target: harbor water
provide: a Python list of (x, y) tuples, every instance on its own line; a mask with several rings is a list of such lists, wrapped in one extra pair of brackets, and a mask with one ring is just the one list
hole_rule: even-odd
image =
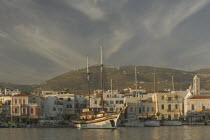
[(184, 126), (170, 127), (166, 127), (160, 126), (162, 127), (148, 127), (128, 128), (122, 127), (114, 130), (108, 129), (85, 129), (63, 128), (0, 128), (0, 140), (84, 140), (139, 140), (209, 140), (210, 138), (210, 126)]

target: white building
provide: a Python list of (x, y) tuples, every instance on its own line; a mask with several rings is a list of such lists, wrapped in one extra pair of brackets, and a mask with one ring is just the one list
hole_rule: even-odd
[[(103, 93), (104, 107), (106, 110), (112, 112), (122, 110), (124, 106), (124, 95), (120, 93), (116, 90), (108, 90)], [(101, 95), (100, 97), (101, 91), (99, 90), (95, 91), (94, 90), (94, 94), (95, 95), (91, 96), (90, 101), (90, 107), (92, 111), (100, 111), (102, 107), (101, 104)]]
[(20, 93), (22, 92), (17, 89), (11, 89), (5, 88), (4, 93), (5, 95), (9, 95), (13, 96), (15, 95), (22, 94)]
[(198, 75), (195, 75), (194, 79), (193, 80), (193, 87), (191, 87), (188, 89), (188, 93), (186, 97), (185, 96), (184, 107), (184, 114), (187, 115), (190, 113), (197, 112), (201, 112), (206, 110), (210, 110), (210, 91), (205, 90), (201, 90), (200, 87), (200, 77), (199, 79)]
[(64, 92), (58, 92), (54, 94), (52, 94), (44, 95), (44, 117), (52, 119), (60, 119), (64, 116), (62, 115), (70, 115), (75, 114), (75, 98), (74, 94), (72, 94)]

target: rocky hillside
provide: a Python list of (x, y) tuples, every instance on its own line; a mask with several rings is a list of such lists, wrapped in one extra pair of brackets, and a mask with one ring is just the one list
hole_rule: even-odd
[[(162, 91), (166, 89), (172, 89), (172, 76), (174, 77), (175, 89), (178, 90), (183, 89), (181, 90), (186, 90), (192, 82), (193, 77), (196, 73), (200, 75), (201, 79), (202, 88), (210, 89), (210, 69), (203, 69), (192, 72), (185, 71), (166, 68), (158, 68), (143, 66), (137, 66), (138, 86), (145, 89), (150, 92), (154, 91), (153, 90), (153, 77), (155, 71), (156, 75), (157, 89), (158, 91)], [(72, 93), (85, 94), (87, 90), (86, 69), (84, 68), (75, 70), (69, 72), (58, 76), (36, 86), (36, 91), (41, 90), (58, 90), (69, 89)], [(134, 88), (135, 86), (134, 81), (135, 77), (134, 66), (124, 66), (115, 68), (106, 67), (104, 71), (104, 75), (105, 79), (104, 81), (105, 89), (110, 89), (110, 85), (111, 77), (113, 80), (113, 89), (117, 89), (121, 90), (129, 87)], [(91, 90), (100, 89), (100, 68), (96, 66), (92, 66), (94, 67), (90, 67)]]

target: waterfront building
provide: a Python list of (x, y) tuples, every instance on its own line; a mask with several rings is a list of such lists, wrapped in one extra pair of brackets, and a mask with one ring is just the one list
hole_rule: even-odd
[(193, 77), (193, 87), (190, 86), (189, 90), (188, 88), (188, 93), (186, 97), (185, 96), (184, 107), (185, 111), (184, 112), (187, 117), (189, 114), (193, 114), (193, 113), (197, 114), (201, 114), (205, 111), (209, 111), (210, 109), (210, 91), (206, 90), (201, 90), (200, 87), (200, 77), (199, 79), (198, 75), (195, 75), (194, 79)]
[(65, 92), (53, 92), (55, 93), (51, 94), (44, 95), (44, 113), (43, 113), (45, 118), (53, 120), (58, 120), (63, 119), (63, 117), (70, 115), (75, 114), (75, 98), (74, 94), (72, 94)]
[(3, 119), (7, 120), (11, 118), (11, 100), (12, 100), (11, 96), (6, 96), (2, 95), (1, 97), (0, 95), (0, 110), (1, 118), (5, 118)]
[(155, 112), (158, 112), (160, 117), (163, 119), (175, 120), (181, 118), (183, 115), (183, 92), (181, 91), (171, 91), (173, 92), (162, 93), (158, 93), (156, 94), (157, 98), (157, 111)]
[(31, 96), (26, 94), (20, 94), (16, 95), (10, 97), (12, 98), (11, 100), (11, 120), (14, 121), (23, 122), (23, 123), (28, 121), (31, 120), (29, 121), (33, 120), (36, 121), (38, 118), (38, 104), (36, 103), (31, 103), (30, 100)]
[(132, 118), (137, 117), (141, 114), (142, 114), (142, 110), (141, 112), (142, 107), (141, 106), (143, 101), (146, 101), (148, 98), (148, 94), (144, 92), (143, 92), (140, 90), (131, 90), (131, 88), (129, 94), (125, 94), (124, 99), (125, 106), (126, 105), (128, 105), (128, 107), (126, 111), (126, 115), (127, 113), (126, 117), (128, 118)]
[[(108, 90), (103, 93), (104, 106), (106, 111), (113, 112), (122, 110), (124, 106), (124, 94), (119, 93), (118, 90)], [(95, 111), (100, 111), (102, 107), (101, 106), (101, 90), (96, 90), (95, 92), (94, 90), (94, 95), (90, 97), (90, 110)]]

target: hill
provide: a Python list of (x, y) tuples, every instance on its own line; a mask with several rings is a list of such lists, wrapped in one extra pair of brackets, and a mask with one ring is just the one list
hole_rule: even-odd
[[(145, 89), (149, 92), (153, 92), (153, 88), (154, 70), (156, 74), (157, 90), (162, 91), (166, 89), (172, 89), (172, 76), (174, 77), (175, 89), (180, 91), (180, 89), (185, 90), (189, 87), (195, 74), (199, 74), (201, 78), (202, 88), (210, 89), (210, 69), (203, 69), (196, 71), (191, 72), (185, 71), (166, 68), (159, 68), (144, 66), (137, 66), (137, 70), (138, 86)], [(36, 90), (58, 90), (69, 89), (70, 92), (80, 94), (87, 94), (87, 81), (86, 77), (87, 77), (85, 68), (81, 69), (73, 70), (63, 74), (49, 80), (36, 86)], [(105, 89), (110, 89), (110, 79), (113, 78), (113, 89), (117, 89), (122, 90), (129, 87), (134, 89), (135, 85), (135, 77), (134, 66), (123, 66), (115, 68), (111, 67), (106, 67), (104, 70), (104, 85)], [(92, 66), (90, 68), (91, 90), (100, 89), (100, 67)]]

